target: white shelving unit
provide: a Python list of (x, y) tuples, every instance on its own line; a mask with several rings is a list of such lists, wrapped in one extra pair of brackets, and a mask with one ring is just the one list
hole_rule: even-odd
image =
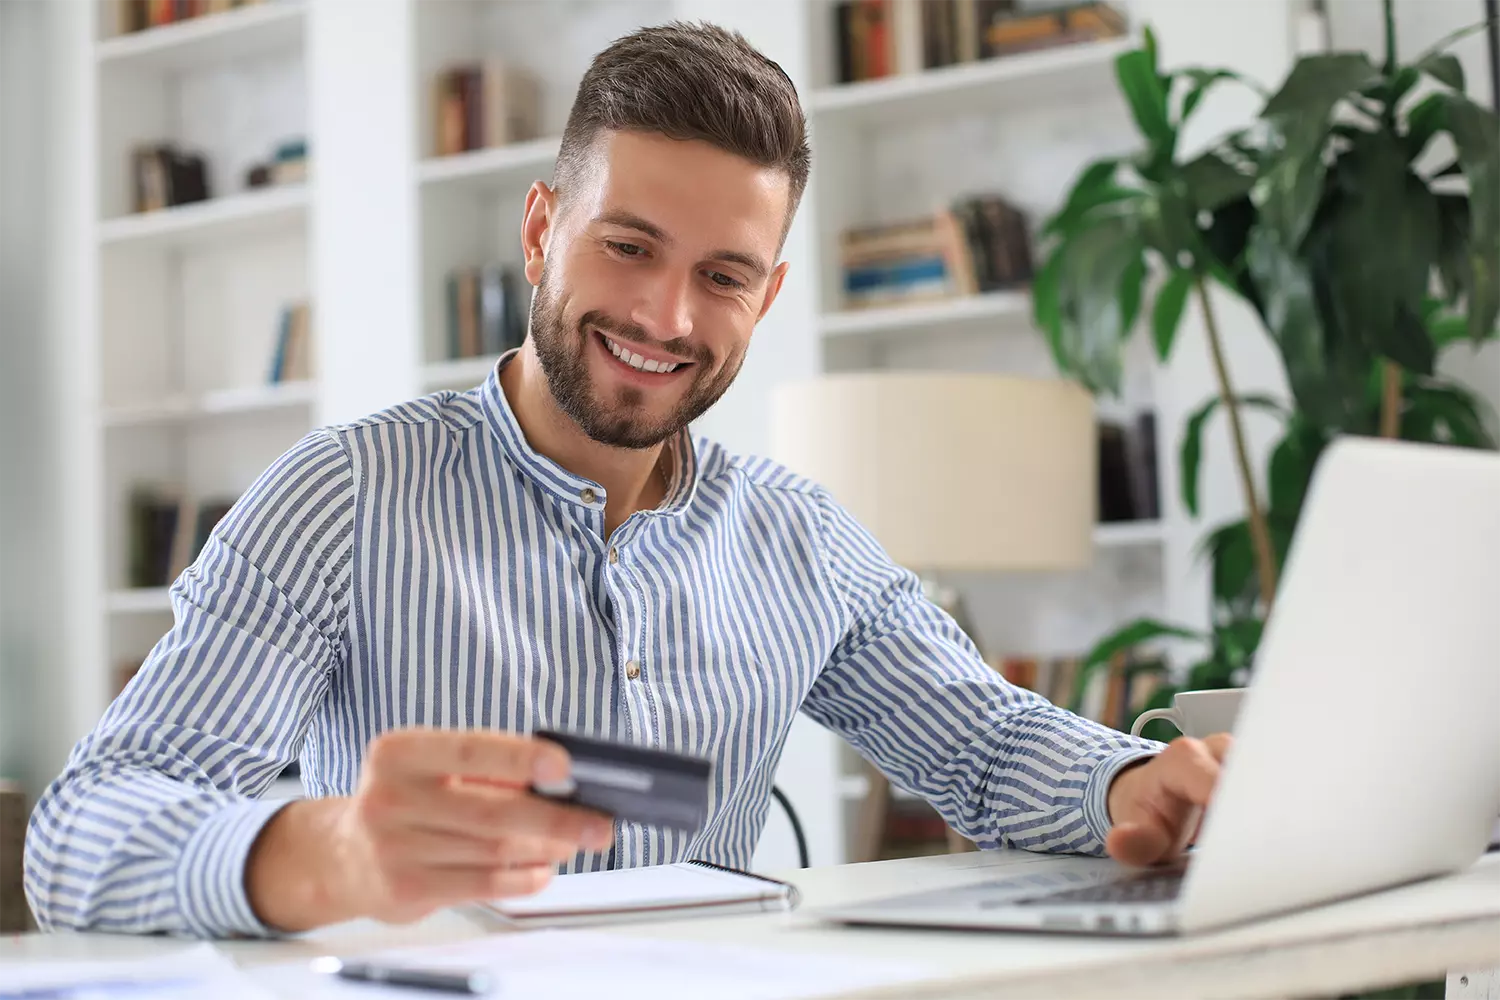
[[(89, 446), (80, 450), (80, 480), (93, 492), (98, 544), (90, 547), (91, 578), (79, 585), (93, 670), (85, 693), (97, 716), (112, 695), (120, 666), (140, 659), (172, 622), (167, 587), (130, 587), (129, 497), (142, 486), (169, 488), (188, 501), (183, 516), (196, 517), (195, 503), (227, 502), (242, 492), (271, 461), (310, 429), (320, 402), (317, 381), (266, 383), (283, 307), (309, 299), (308, 220), (313, 188), (304, 183), (249, 189), (244, 180), (249, 163), (268, 160), (280, 141), (307, 137), (305, 45), (309, 7), (295, 0), (277, 0), (120, 35), (113, 1), (91, 0), (79, 25), (88, 37), (85, 70), (91, 115), (86, 130), (92, 259), (84, 270), (89, 287), (92, 403)], [(209, 172), (210, 199), (140, 214), (133, 203), (132, 154), (137, 147), (165, 142), (204, 155)]]
[(201, 246), (228, 245), (258, 235), (280, 231), (303, 225), (309, 198), (305, 186), (298, 184), (233, 194), (147, 213), (120, 216), (101, 222), (98, 231), (100, 245), (110, 249), (149, 250), (179, 250)]
[(856, 83), (827, 85), (814, 90), (807, 102), (809, 111), (822, 121), (837, 118), (875, 126), (936, 115), (951, 118), (962, 114), (992, 112), (998, 108), (1028, 105), (1041, 99), (1050, 102), (1092, 98), (1113, 79), (1113, 60), (1133, 45), (1128, 39), (1116, 39), (957, 65)]
[[(305, 25), (305, 9), (299, 4), (285, 2), (246, 7), (139, 32), (102, 37), (96, 44), (96, 60), (103, 67), (176, 74), (208, 68), (300, 47)], [(106, 31), (115, 30), (105, 10), (100, 17)]]

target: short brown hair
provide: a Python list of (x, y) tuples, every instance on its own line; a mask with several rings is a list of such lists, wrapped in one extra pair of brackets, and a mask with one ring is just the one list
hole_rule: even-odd
[(561, 196), (584, 170), (600, 131), (632, 131), (659, 134), (675, 140), (700, 140), (758, 165), (784, 170), (791, 184), (786, 229), (805, 189), (811, 160), (806, 121), (793, 83), (780, 66), (749, 44), (741, 35), (711, 24), (675, 22), (644, 28), (616, 40), (596, 56), (581, 81), (564, 130), (554, 173)]

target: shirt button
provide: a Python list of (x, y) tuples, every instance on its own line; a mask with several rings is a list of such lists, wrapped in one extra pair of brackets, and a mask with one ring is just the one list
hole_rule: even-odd
[(625, 670), (627, 679), (634, 680), (639, 678), (641, 671), (639, 663), (635, 660), (631, 660), (626, 663)]
[(597, 498), (597, 494), (595, 490), (591, 488), (584, 488), (579, 495), (582, 502), (586, 504), (592, 504), (596, 502)]
[(608, 561), (611, 565), (619, 563), (619, 556), (618, 549), (613, 547), (609, 550), (608, 557)]

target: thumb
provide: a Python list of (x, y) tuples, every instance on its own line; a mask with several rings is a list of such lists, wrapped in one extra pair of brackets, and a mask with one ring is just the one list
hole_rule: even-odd
[(1167, 854), (1172, 844), (1172, 835), (1159, 820), (1143, 819), (1123, 822), (1114, 827), (1107, 836), (1105, 845), (1107, 854), (1122, 864), (1143, 867), (1156, 863)]

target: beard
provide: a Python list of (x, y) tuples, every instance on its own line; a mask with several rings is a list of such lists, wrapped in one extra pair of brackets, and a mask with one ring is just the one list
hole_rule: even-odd
[[(561, 409), (594, 441), (617, 448), (644, 449), (658, 445), (680, 432), (718, 401), (734, 381), (743, 359), (743, 350), (716, 373), (712, 370), (713, 355), (703, 344), (686, 337), (663, 342), (653, 340), (641, 326), (613, 318), (599, 309), (584, 313), (575, 325), (568, 326), (545, 269), (530, 306), (529, 329), (549, 390)], [(647, 393), (634, 386), (621, 386), (608, 398), (591, 380), (587, 355), (595, 329), (621, 345), (632, 342), (655, 347), (692, 362), (692, 381), (670, 415), (655, 417), (647, 410)]]

